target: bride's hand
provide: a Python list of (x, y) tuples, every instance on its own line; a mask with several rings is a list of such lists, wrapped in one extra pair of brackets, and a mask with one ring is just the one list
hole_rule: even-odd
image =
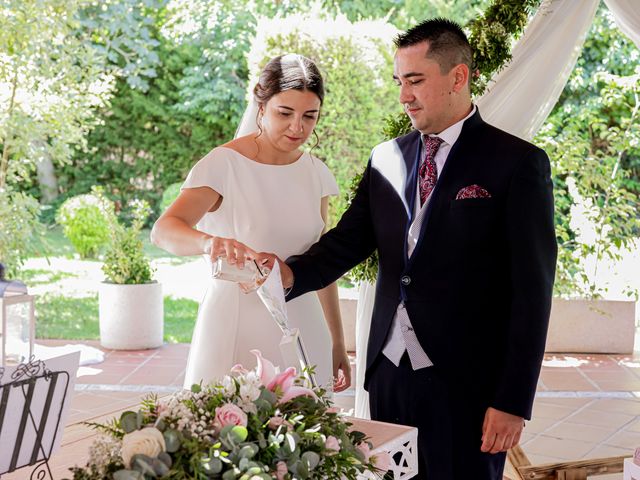
[(340, 345), (334, 345), (332, 349), (333, 369), (334, 382), (333, 391), (337, 393), (346, 390), (351, 384), (351, 368), (350, 361), (344, 346)]
[(205, 252), (209, 254), (212, 262), (221, 256), (226, 257), (229, 264), (237, 264), (238, 268), (243, 268), (245, 261), (255, 259), (257, 255), (255, 251), (241, 242), (231, 238), (226, 238), (214, 236), (209, 237), (205, 246)]

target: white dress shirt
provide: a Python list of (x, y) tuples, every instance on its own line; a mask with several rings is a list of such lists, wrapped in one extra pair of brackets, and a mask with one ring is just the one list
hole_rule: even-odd
[[(402, 329), (413, 331), (407, 315), (401, 315), (401, 321), (398, 317), (398, 313), (405, 308), (401, 301), (394, 317), (393, 322), (382, 353), (398, 367), (400, 360), (406, 349), (407, 349)], [(476, 107), (474, 104), (471, 112), (464, 118), (436, 135), (443, 140), (435, 156), (434, 161), (437, 167), (438, 181), (450, 151), (460, 135), (464, 122), (476, 112)], [(414, 213), (407, 237), (407, 248), (408, 256), (411, 257), (419, 238), (423, 218), (423, 214), (429, 203), (431, 194), (427, 198), (422, 206), (420, 206), (420, 193), (418, 184), (414, 201)], [(433, 365), (424, 350), (418, 345), (420, 361), (427, 366)], [(411, 361), (414, 370), (425, 367), (415, 367), (413, 357)], [(405, 322), (404, 317), (410, 325), (400, 324)], [(420, 158), (424, 158), (424, 151), (422, 151)]]

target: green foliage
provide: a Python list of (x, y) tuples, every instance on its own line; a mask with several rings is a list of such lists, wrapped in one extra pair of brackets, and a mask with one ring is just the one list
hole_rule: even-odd
[[(312, 153), (325, 161), (336, 178), (342, 192), (348, 191), (350, 178), (362, 169), (368, 158), (372, 147), (383, 139), (381, 131), (371, 126), (382, 125), (383, 117), (387, 112), (400, 109), (395, 93), (395, 87), (390, 75), (392, 62), (389, 42), (397, 30), (381, 20), (372, 27), (363, 23), (350, 23), (345, 17), (319, 19), (301, 15), (292, 15), (284, 19), (260, 22), (261, 27), (249, 58), (254, 78), (266, 61), (274, 56), (290, 52), (297, 52), (314, 60), (322, 71), (327, 92), (316, 131), (320, 140), (318, 146), (312, 148)], [(330, 224), (334, 224), (346, 207), (345, 197), (331, 199)]]
[(44, 226), (39, 222), (38, 218), (40, 207), (36, 199), (24, 193), (12, 191), (8, 189), (0, 188), (0, 262), (5, 265), (7, 278), (16, 278), (26, 259), (33, 254), (37, 246), (40, 245), (39, 240), (44, 233)]
[(484, 91), (489, 80), (511, 60), (511, 40), (522, 32), (532, 11), (540, 4), (541, 0), (496, 0), (487, 9), (483, 15), (469, 22), (468, 27), (470, 31), (469, 40), (474, 52), (474, 65), (479, 74), (472, 84), (472, 94), (481, 95)]
[(249, 49), (256, 23), (256, 6), (251, 2), (240, 2), (233, 0), (206, 0), (194, 5), (190, 2), (182, 0), (173, 3), (173, 22), (166, 30), (168, 37), (178, 42), (189, 44), (196, 54), (193, 61), (183, 71), (179, 84), (181, 102), (176, 105), (176, 111), (194, 116), (203, 116), (209, 119), (210, 126), (227, 140), (232, 138), (241, 116), (247, 85), (248, 71), (246, 59), (246, 53)]
[(89, 194), (79, 195), (68, 199), (59, 207), (56, 217), (57, 223), (63, 227), (63, 231), (81, 258), (96, 258), (101, 249), (108, 243), (110, 236), (111, 223), (110, 218), (115, 215), (113, 203), (102, 194), (102, 190), (96, 188)]
[(87, 0), (78, 16), (83, 34), (90, 38), (92, 48), (104, 68), (124, 79), (131, 87), (145, 91), (148, 87), (148, 80), (156, 76), (155, 68), (160, 61), (155, 49), (159, 44), (153, 33), (157, 30), (157, 18), (168, 0)]
[(74, 146), (83, 144), (85, 136), (94, 124), (93, 108), (102, 105), (109, 94), (113, 78), (101, 70), (92, 50), (87, 48), (84, 37), (75, 34), (79, 25), (77, 16), (83, 2), (79, 0), (10, 0), (0, 4), (0, 17), (3, 21), (0, 34), (0, 90), (9, 94), (0, 97), (0, 143), (2, 147), (2, 158), (0, 162), (0, 189), (6, 184), (16, 185), (31, 175), (39, 162), (63, 163), (69, 160)]
[(555, 289), (556, 295), (597, 297), (606, 292), (607, 286), (598, 281), (598, 272), (605, 260), (615, 261), (621, 258), (621, 247), (629, 248), (640, 230), (640, 218), (637, 212), (640, 157), (640, 67), (621, 61), (620, 50), (626, 59), (639, 59), (640, 53), (633, 44), (618, 33), (609, 12), (600, 9), (585, 45), (585, 49), (564, 91), (560, 101), (535, 139), (548, 153), (552, 162), (556, 216), (556, 230), (559, 246), (559, 255)]
[(178, 182), (170, 185), (163, 192), (161, 201), (159, 207), (160, 212), (164, 212), (175, 200), (179, 194), (182, 182)]
[(229, 130), (223, 131), (203, 112), (179, 113), (177, 106), (183, 102), (179, 85), (183, 70), (199, 56), (198, 50), (190, 47), (172, 46), (164, 39), (157, 50), (162, 62), (156, 69), (157, 76), (148, 82), (147, 92), (132, 88), (125, 80), (118, 80), (116, 94), (109, 107), (99, 111), (104, 123), (92, 131), (88, 138), (88, 151), (77, 151), (71, 164), (58, 170), (58, 179), (64, 195), (84, 193), (94, 184), (108, 185), (110, 193), (120, 204), (127, 205), (132, 198), (144, 199), (156, 206), (162, 192), (168, 185), (182, 180), (194, 162), (205, 154), (217, 143), (222, 142)]
[(140, 232), (150, 212), (149, 204), (144, 201), (134, 201), (132, 207), (133, 222), (129, 228), (119, 223), (115, 215), (110, 217), (110, 240), (102, 269), (108, 282), (118, 284), (143, 284), (152, 282), (152, 270), (149, 259), (144, 252), (143, 243), (139, 237)]
[(365, 19), (372, 19), (384, 18), (398, 28), (404, 30), (427, 18), (443, 17), (451, 19), (463, 24), (481, 13), (492, 0), (470, 0), (453, 2), (449, 0), (430, 0), (427, 9), (424, 0), (325, 0), (321, 2), (323, 9), (334, 14), (339, 13), (345, 14), (350, 21), (359, 21)]

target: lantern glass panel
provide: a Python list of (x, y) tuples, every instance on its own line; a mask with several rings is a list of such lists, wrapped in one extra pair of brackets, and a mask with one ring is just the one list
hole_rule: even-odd
[(23, 362), (29, 358), (30, 350), (30, 302), (17, 303), (6, 305), (6, 332), (2, 332), (6, 335), (5, 352), (5, 360), (7, 364), (15, 364)]

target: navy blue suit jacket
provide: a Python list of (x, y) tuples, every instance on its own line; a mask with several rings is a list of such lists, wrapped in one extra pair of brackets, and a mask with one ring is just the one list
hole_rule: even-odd
[[(294, 272), (295, 284), (287, 299), (329, 285), (377, 249), (379, 254), (379, 268), (367, 356), (366, 388), (372, 366), (381, 353), (399, 302), (404, 301), (417, 336), (423, 348), (454, 392), (465, 393), (478, 408), (492, 407), (526, 418), (530, 416), (545, 345), (557, 253), (554, 229), (552, 184), (548, 157), (542, 149), (485, 123), (477, 112), (464, 123), (460, 136), (450, 152), (432, 195), (417, 245), (411, 257), (407, 256), (407, 233), (413, 213), (421, 134), (415, 131), (375, 147), (353, 201), (335, 228), (328, 232), (304, 254), (286, 260)], [(477, 184), (489, 192), (492, 197), (455, 200), (461, 188)]]

